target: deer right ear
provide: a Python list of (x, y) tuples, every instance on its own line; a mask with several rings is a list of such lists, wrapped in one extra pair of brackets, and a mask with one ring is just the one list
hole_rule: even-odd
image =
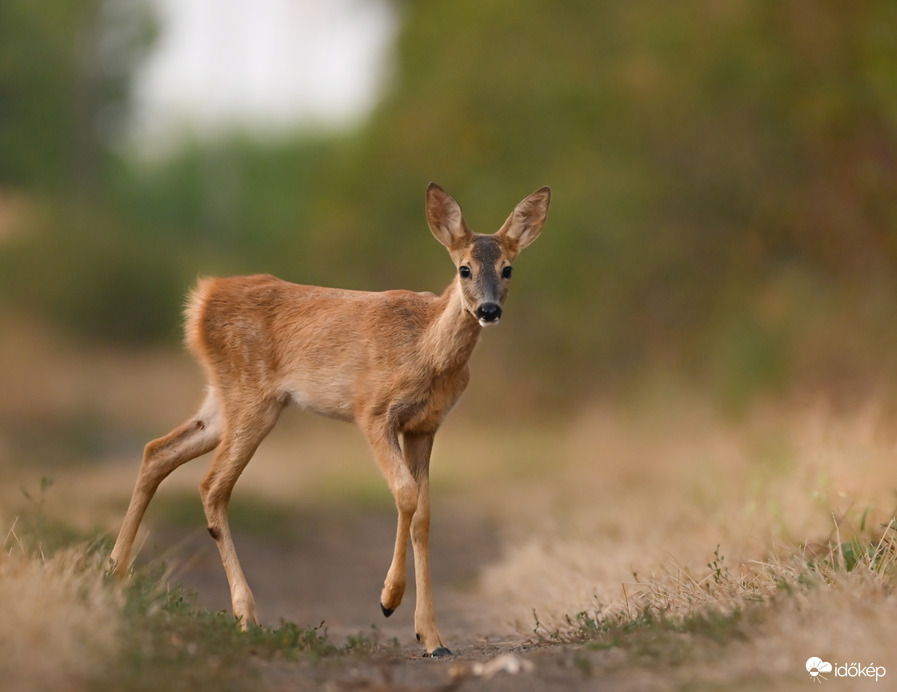
[(437, 184), (431, 182), (428, 187), (426, 199), (426, 211), (429, 228), (438, 241), (450, 250), (458, 249), (468, 242), (471, 234), (464, 219), (459, 204)]

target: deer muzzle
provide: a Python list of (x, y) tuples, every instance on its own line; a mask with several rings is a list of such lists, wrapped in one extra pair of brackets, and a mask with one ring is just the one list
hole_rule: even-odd
[(482, 326), (497, 324), (502, 314), (502, 308), (498, 303), (492, 302), (485, 302), (478, 306), (476, 312), (476, 316)]

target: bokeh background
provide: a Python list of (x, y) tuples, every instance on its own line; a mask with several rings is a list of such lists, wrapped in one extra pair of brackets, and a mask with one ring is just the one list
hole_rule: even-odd
[(809, 388), (841, 397), (891, 384), (897, 374), (897, 194), (897, 10), (886, 0), (861, 3), (712, 1), (666, 2), (420, 2), (264, 3), (256, 10), (230, 4), (219, 13), (188, 2), (205, 34), (182, 35), (190, 25), (172, 16), (174, 3), (6, 1), (0, 11), (0, 297), (7, 334), (24, 315), (59, 330), (60, 337), (123, 348), (178, 347), (181, 298), (197, 274), (271, 272), (293, 281), (370, 289), (441, 290), (452, 273), (423, 221), (423, 190), (432, 178), (455, 195), (476, 231), (492, 232), (515, 202), (543, 183), (555, 190), (551, 218), (544, 237), (521, 261), (508, 318), (477, 356), (531, 407), (569, 405), (660, 376), (685, 381), (736, 407), (754, 396)]

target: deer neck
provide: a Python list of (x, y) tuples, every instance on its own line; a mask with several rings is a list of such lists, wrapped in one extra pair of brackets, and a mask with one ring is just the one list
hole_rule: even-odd
[(459, 286), (455, 280), (438, 299), (434, 306), (434, 314), (424, 338), (424, 347), (427, 354), (430, 367), (438, 373), (444, 373), (459, 369), (467, 363), (478, 341), (482, 328), (477, 320), (464, 308)]

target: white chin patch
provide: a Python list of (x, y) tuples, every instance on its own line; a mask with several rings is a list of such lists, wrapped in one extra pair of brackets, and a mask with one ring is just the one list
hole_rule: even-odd
[(492, 321), (488, 321), (481, 319), (478, 320), (480, 325), (483, 327), (490, 327), (498, 325), (500, 318), (499, 318)]

